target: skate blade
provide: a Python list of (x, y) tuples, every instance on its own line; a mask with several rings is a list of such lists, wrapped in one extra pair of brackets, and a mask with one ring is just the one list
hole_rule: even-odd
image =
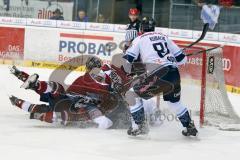
[(199, 131), (196, 135), (196, 136), (191, 135), (189, 136), (183, 136), (184, 138), (189, 140), (196, 141), (200, 141), (201, 140), (199, 135)]
[(136, 136), (130, 135), (127, 136), (131, 139), (141, 140), (145, 140), (150, 139), (149, 133), (147, 134), (141, 134)]

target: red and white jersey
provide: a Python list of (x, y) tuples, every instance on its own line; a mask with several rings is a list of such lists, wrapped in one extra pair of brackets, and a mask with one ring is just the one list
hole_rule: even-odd
[(174, 65), (178, 65), (177, 63), (180, 61), (176, 60), (180, 55), (184, 55), (185, 56), (182, 50), (171, 40), (166, 36), (160, 33), (156, 32), (147, 32), (142, 35), (135, 38), (131, 45), (126, 52), (127, 55), (131, 57), (135, 60), (140, 56), (142, 60), (143, 63), (151, 63), (158, 64), (163, 66)]
[(105, 83), (101, 83), (95, 80), (89, 73), (86, 73), (82, 76), (81, 76), (75, 80), (72, 84), (67, 90), (67, 92), (71, 92), (86, 95), (87, 93), (104, 94), (108, 94), (109, 85)]

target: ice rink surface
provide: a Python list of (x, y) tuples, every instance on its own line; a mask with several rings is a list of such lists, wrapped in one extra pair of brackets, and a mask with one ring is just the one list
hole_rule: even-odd
[[(213, 127), (205, 127), (199, 129), (200, 135), (196, 138), (186, 138), (181, 135), (181, 125), (176, 122), (165, 122), (160, 126), (151, 128), (150, 134), (144, 138), (134, 138), (128, 137), (125, 130), (110, 130), (84, 129), (69, 127), (56, 126), (35, 120), (29, 120), (29, 114), (11, 105), (7, 96), (12, 94), (16, 96), (35, 103), (39, 102), (37, 93), (20, 89), (21, 82), (15, 77), (9, 74), (7, 66), (0, 65), (0, 95), (1, 99), (0, 106), (0, 160), (44, 160), (78, 160), (82, 159), (87, 160), (177, 160), (212, 160), (239, 159), (240, 155), (239, 151), (240, 145), (240, 132), (221, 131)], [(19, 68), (30, 73), (38, 73), (42, 80), (47, 80), (52, 70), (31, 68)], [(236, 108), (240, 114), (239, 100), (240, 96), (231, 94), (230, 97)], [(75, 72), (67, 77), (66, 83), (69, 83), (79, 76), (80, 72)]]

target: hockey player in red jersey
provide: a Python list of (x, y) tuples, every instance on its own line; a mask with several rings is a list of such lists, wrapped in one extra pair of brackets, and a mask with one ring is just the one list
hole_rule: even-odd
[[(48, 122), (52, 123), (54, 120), (54, 112), (60, 112), (62, 121), (65, 123), (72, 120), (91, 120), (98, 124), (99, 128), (108, 128), (112, 125), (112, 121), (104, 115), (111, 111), (116, 107), (118, 102), (115, 96), (110, 94), (109, 90), (110, 86), (107, 84), (98, 82), (90, 75), (90, 71), (94, 68), (101, 67), (101, 62), (95, 58), (89, 58), (86, 64), (87, 72), (82, 76), (75, 80), (71, 86), (65, 91), (61, 84), (55, 82), (51, 82), (39, 81), (37, 74), (30, 76), (24, 72), (20, 71), (15, 67), (11, 67), (11, 72), (21, 80), (25, 83), (21, 86), (26, 89), (31, 89), (37, 92), (40, 96), (40, 100), (47, 103), (48, 101), (49, 105), (41, 104), (33, 104), (17, 98), (13, 96), (9, 98), (11, 99), (12, 104), (24, 110), (34, 114), (34, 113), (38, 113), (38, 119)], [(83, 101), (82, 98), (85, 100), (86, 97), (79, 97), (79, 95), (84, 95), (90, 97), (90, 99), (95, 99), (95, 101), (89, 102)], [(59, 105), (61, 101), (61, 103), (65, 105)], [(87, 95), (90, 93), (92, 95)]]

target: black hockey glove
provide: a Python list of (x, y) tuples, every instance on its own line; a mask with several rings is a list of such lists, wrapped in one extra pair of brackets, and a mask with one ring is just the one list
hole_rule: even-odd
[(123, 85), (120, 83), (112, 83), (112, 88), (114, 92), (121, 93), (123, 89)]

